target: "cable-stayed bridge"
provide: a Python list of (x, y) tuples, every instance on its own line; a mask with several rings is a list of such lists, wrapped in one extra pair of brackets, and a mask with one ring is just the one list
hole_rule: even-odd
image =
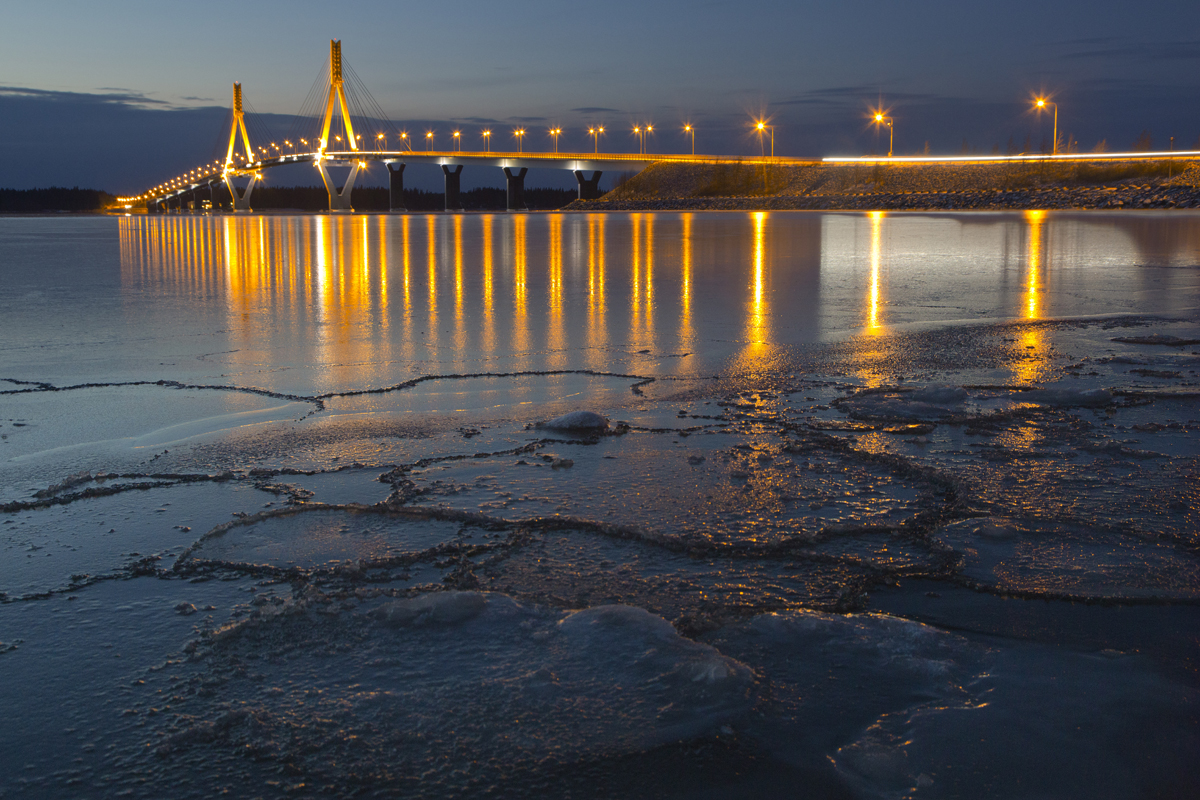
[[(500, 168), (506, 179), (508, 210), (524, 210), (524, 178), (529, 168), (561, 169), (575, 173), (581, 200), (600, 197), (599, 180), (604, 170), (639, 170), (654, 162), (769, 164), (809, 164), (817, 161), (787, 158), (598, 152), (603, 127), (589, 131), (596, 143), (594, 152), (516, 152), (491, 151), (489, 130), (484, 132), (487, 151), (462, 151), (460, 134), (454, 133), (455, 149), (448, 151), (414, 150), (412, 137), (392, 125), (357, 75), (343, 61), (340, 40), (331, 40), (329, 57), (296, 118), (296, 123), (282, 145), (263, 131), (256, 131), (257, 145), (252, 142), (240, 83), (234, 83), (230, 125), (222, 156), (133, 197), (119, 198), (125, 205), (144, 205), (152, 213), (171, 209), (200, 208), (204, 198), (218, 208), (222, 196), (233, 211), (251, 211), (254, 189), (269, 169), (306, 162), (317, 169), (328, 193), (330, 211), (351, 212), (351, 194), (360, 172), (371, 162), (382, 162), (388, 168), (391, 210), (403, 211), (403, 174), (408, 163), (438, 164), (444, 173), (446, 210), (461, 210), (460, 185), (462, 170), (467, 165)], [(524, 130), (514, 132), (523, 143)]]

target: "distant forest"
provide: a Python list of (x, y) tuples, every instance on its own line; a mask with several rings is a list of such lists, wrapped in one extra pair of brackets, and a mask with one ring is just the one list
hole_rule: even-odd
[(62, 211), (84, 212), (97, 211), (115, 202), (115, 197), (103, 191), (88, 189), (55, 187), (40, 189), (21, 190), (11, 189), (0, 189), (0, 213), (28, 213)]

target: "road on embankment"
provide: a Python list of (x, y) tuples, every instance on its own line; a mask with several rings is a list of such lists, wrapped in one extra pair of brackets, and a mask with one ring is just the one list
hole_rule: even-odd
[(836, 210), (952, 210), (1200, 208), (1200, 159), (1146, 159), (1079, 161), (1029, 161), (953, 163), (834, 163), (797, 165), (657, 163), (626, 179), (599, 200), (573, 202), (569, 210), (776, 210), (795, 209)]

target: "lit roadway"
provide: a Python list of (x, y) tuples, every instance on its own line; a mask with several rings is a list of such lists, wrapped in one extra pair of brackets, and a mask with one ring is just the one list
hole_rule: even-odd
[[(328, 166), (349, 166), (371, 162), (442, 165), (447, 166), (467, 165), (517, 169), (524, 168), (558, 169), (572, 171), (639, 171), (652, 163), (660, 162), (706, 164), (731, 164), (795, 166), (820, 164), (820, 160), (777, 157), (731, 156), (714, 156), (683, 154), (660, 154), (515, 152), (450, 151), (326, 151), (322, 153), (283, 154), (246, 164), (245, 160), (232, 165), (227, 169), (230, 175), (250, 175), (270, 168), (293, 164), (324, 164)], [(148, 193), (158, 201), (167, 200), (222, 179), (226, 169), (216, 167), (206, 172), (197, 171), (186, 180), (161, 193)]]
[[(729, 164), (789, 166), (808, 166), (822, 164), (902, 164), (993, 163), (1041, 161), (1110, 161), (1176, 159), (1192, 159), (1200, 157), (1200, 151), (1139, 152), (1134, 153), (1034, 154), (1007, 156), (968, 155), (964, 156), (827, 157), (819, 159), (806, 159), (775, 156), (736, 156), (669, 154), (437, 151), (332, 151), (281, 155), (262, 159), (246, 165), (244, 161), (228, 168), (231, 175), (249, 175), (283, 165), (321, 162), (329, 166), (349, 166), (371, 162), (443, 165), (447, 166), (470, 165), (517, 169), (524, 168), (560, 169), (571, 171), (622, 170), (640, 170), (653, 163)], [(224, 169), (218, 167), (206, 172), (199, 171), (170, 189), (150, 194), (158, 201), (168, 200), (223, 179)]]

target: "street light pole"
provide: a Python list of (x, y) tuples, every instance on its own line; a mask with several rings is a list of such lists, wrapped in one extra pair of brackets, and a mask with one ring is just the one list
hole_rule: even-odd
[(1057, 137), (1057, 125), (1058, 107), (1056, 102), (1049, 101), (1044, 98), (1036, 98), (1036, 106), (1039, 110), (1043, 109), (1048, 105), (1054, 106), (1053, 130), (1052, 155), (1056, 155), (1058, 142)]
[(760, 139), (760, 154), (764, 154), (763, 139), (762, 138), (764, 131), (770, 130), (770, 149), (771, 157), (774, 157), (774, 125), (768, 125), (762, 121), (758, 121), (755, 126)]
[(890, 159), (893, 155), (894, 135), (894, 119), (881, 113), (875, 113), (874, 120), (876, 124), (886, 124), (889, 129), (889, 147), (888, 156)]

